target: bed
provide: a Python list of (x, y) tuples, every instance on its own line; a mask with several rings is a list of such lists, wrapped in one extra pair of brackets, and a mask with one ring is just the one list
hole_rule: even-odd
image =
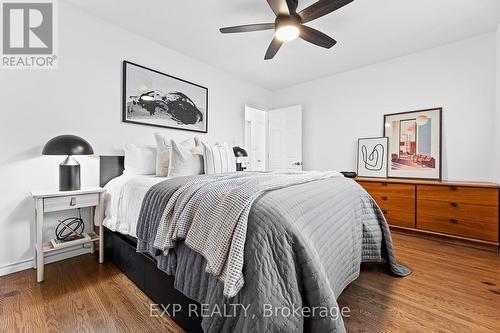
[[(199, 240), (205, 247), (196, 248), (196, 242), (181, 236), (177, 242), (170, 242), (169, 233), (160, 231), (168, 216), (168, 201), (174, 202), (176, 193), (192, 202), (197, 195), (204, 198), (216, 190), (200, 194), (199, 188), (218, 186), (223, 189), (233, 182), (250, 184), (254, 178), (267, 176), (244, 176), (242, 172), (221, 181), (215, 176), (197, 176), (166, 179), (144, 176), (119, 176), (123, 168), (123, 159), (119, 157), (101, 157), (101, 186), (106, 185), (106, 257), (118, 265), (130, 279), (156, 303), (163, 304), (175, 321), (188, 332), (270, 331), (275, 332), (345, 332), (342, 317), (331, 311), (338, 308), (336, 300), (346, 286), (359, 276), (361, 262), (386, 260), (393, 275), (404, 276), (410, 274), (410, 270), (396, 261), (389, 229), (380, 210), (371, 197), (354, 181), (333, 174), (283, 186), (261, 193), (250, 203), (244, 233), (231, 232), (232, 242), (228, 253), (233, 254), (235, 239), (243, 238), (244, 251), (234, 250), (241, 258), (242, 266), (226, 264), (237, 262), (238, 255), (224, 257), (224, 270), (217, 270), (210, 254), (221, 252), (217, 245), (218, 233), (224, 234), (224, 229), (215, 229), (214, 236)], [(220, 196), (211, 201), (199, 201), (215, 212), (224, 196)], [(241, 268), (241, 279), (232, 279), (234, 270), (233, 266)], [(330, 311), (326, 315), (310, 314), (311, 309)], [(184, 206), (182, 213), (189, 216), (198, 214), (196, 210), (189, 211)], [(283, 309), (294, 311), (291, 315), (283, 314)], [(208, 228), (207, 235), (214, 231), (212, 224)], [(182, 225), (169, 230), (183, 230)], [(157, 244), (171, 244), (163, 248)], [(207, 247), (213, 252), (202, 252)], [(205, 213), (206, 219), (210, 220), (210, 214)], [(171, 312), (177, 303), (176, 313)], [(171, 207), (182, 206), (178, 202)], [(192, 194), (186, 195), (193, 188)]]

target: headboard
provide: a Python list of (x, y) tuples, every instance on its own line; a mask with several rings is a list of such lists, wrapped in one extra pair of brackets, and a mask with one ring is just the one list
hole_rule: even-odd
[(100, 156), (100, 186), (103, 187), (112, 179), (122, 175), (124, 170), (124, 156)]

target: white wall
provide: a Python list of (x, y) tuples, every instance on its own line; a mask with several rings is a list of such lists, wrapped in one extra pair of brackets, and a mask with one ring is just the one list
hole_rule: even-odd
[[(33, 255), (31, 242), (33, 206), (29, 193), (32, 189), (57, 188), (58, 166), (63, 157), (41, 157), (41, 149), (44, 143), (56, 135), (68, 133), (79, 135), (88, 140), (93, 146), (96, 154), (119, 153), (124, 142), (132, 142), (142, 144), (154, 144), (153, 134), (156, 130), (180, 139), (194, 134), (186, 132), (121, 123), (122, 60), (126, 59), (202, 85), (209, 88), (209, 139), (243, 145), (244, 137), (244, 104), (267, 107), (271, 103), (272, 93), (255, 85), (246, 83), (232, 76), (102, 21), (64, 2), (59, 2), (59, 69), (52, 71), (34, 70), (18, 71), (0, 71), (1, 106), (0, 135), (1, 150), (0, 159), (0, 184), (2, 191), (0, 203), (0, 274), (29, 265), (27, 261)], [(84, 186), (98, 185), (98, 161), (96, 157), (83, 157), (78, 159), (82, 165), (82, 181)], [(48, 227), (45, 232), (48, 239), (54, 230)]]
[(274, 95), (274, 107), (281, 107), (289, 105), (303, 104), (303, 133), (304, 169), (325, 169), (356, 170), (356, 144), (358, 138), (383, 135), (383, 114), (443, 106), (443, 178), (457, 180), (495, 180), (494, 155), (497, 149), (492, 145), (494, 141), (495, 73), (495, 32), (419, 53), (407, 56), (277, 91)]
[(496, 166), (495, 174), (497, 178), (496, 181), (500, 183), (500, 26), (499, 26), (496, 33), (496, 97), (495, 130), (496, 139), (495, 142), (496, 161), (495, 168)]

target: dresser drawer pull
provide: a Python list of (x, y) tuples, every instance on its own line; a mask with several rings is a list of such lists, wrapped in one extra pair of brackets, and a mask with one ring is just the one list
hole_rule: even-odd
[(458, 189), (458, 187), (456, 186), (450, 186), (450, 190), (453, 191), (457, 191)]
[(382, 210), (382, 213), (385, 215), (387, 215), (388, 211), (386, 210)]
[(459, 203), (455, 202), (451, 202), (450, 204), (451, 206), (457, 208), (455, 207), (459, 207)]
[(382, 183), (382, 186), (388, 186), (388, 183)]
[(76, 197), (72, 197), (70, 200), (70, 206), (75, 206), (76, 204)]
[(458, 220), (454, 219), (450, 219), (450, 223), (453, 224), (458, 224)]
[(387, 196), (382, 196), (381, 199), (385, 201), (389, 199), (388, 198)]

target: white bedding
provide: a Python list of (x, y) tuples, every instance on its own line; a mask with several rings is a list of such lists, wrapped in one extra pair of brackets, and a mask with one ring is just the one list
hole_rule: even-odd
[(140, 211), (142, 202), (148, 190), (154, 185), (169, 178), (163, 177), (157, 177), (153, 175), (123, 175), (111, 180), (105, 187), (106, 191), (104, 195), (104, 219), (103, 224), (110, 230), (134, 237), (136, 237), (136, 230), (138, 218)]

